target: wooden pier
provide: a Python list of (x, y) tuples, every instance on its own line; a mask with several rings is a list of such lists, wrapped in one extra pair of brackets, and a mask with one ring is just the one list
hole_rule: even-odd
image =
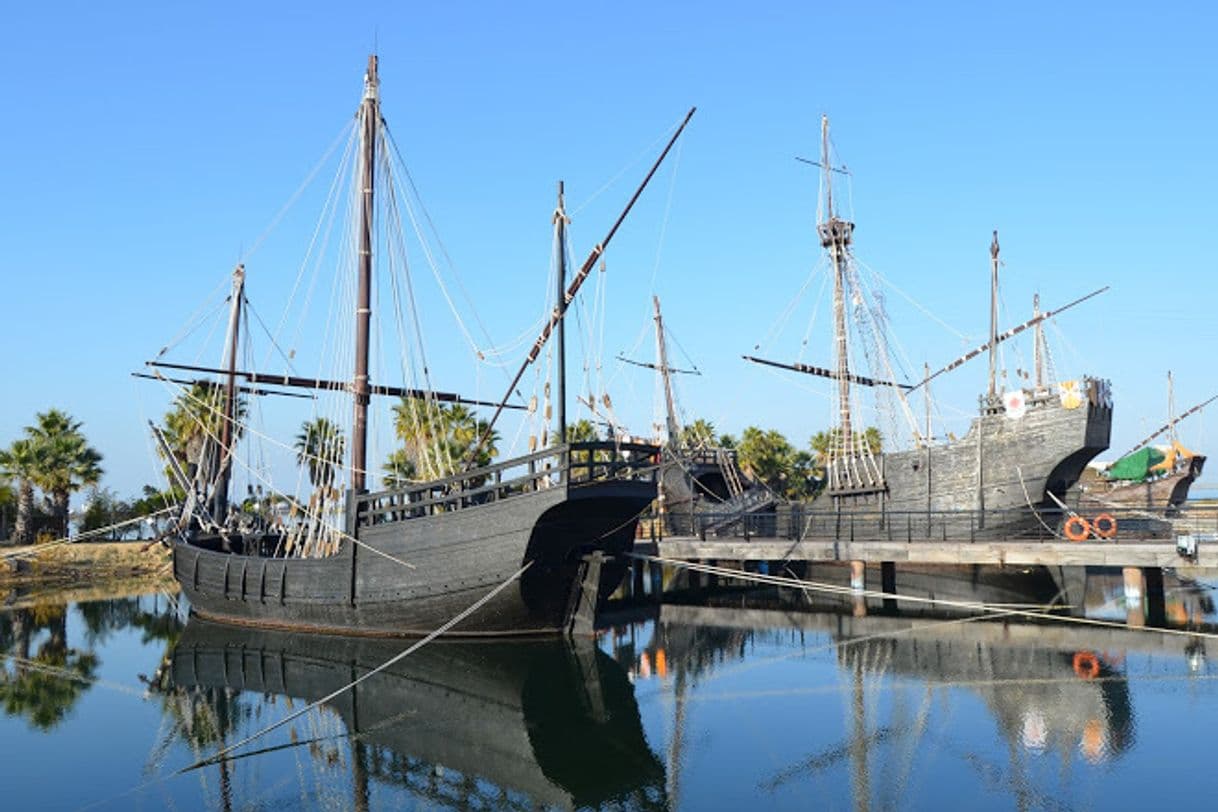
[[(1087, 537), (1078, 541), (1067, 540), (1059, 530), (1065, 516), (1044, 514), (1031, 531), (1014, 536), (998, 536), (986, 528), (1014, 526), (1013, 518), (999, 512), (982, 513), (971, 511), (843, 513), (805, 511), (797, 504), (766, 513), (694, 513), (657, 518), (642, 524), (645, 537), (636, 542), (636, 552), (663, 558), (693, 561), (882, 562), (957, 565), (1160, 567), (1218, 567), (1218, 507), (1207, 506), (1169, 512), (1123, 508), (1083, 518), (1089, 520)], [(1090, 523), (1101, 515), (1107, 518), (1105, 538), (1092, 530)], [(1178, 544), (1182, 536), (1197, 542), (1190, 555), (1181, 555)]]
[[(748, 565), (754, 563), (810, 565), (838, 562), (850, 566), (850, 588), (861, 594), (867, 589), (867, 566), (878, 566), (882, 593), (896, 596), (896, 568), (903, 565), (1046, 567), (1065, 589), (1073, 568), (1102, 567), (1121, 568), (1131, 624), (1142, 625), (1144, 608), (1157, 618), (1163, 603), (1163, 569), (1218, 568), (1218, 509), (1206, 506), (1190, 510), (1159, 511), (1123, 509), (1086, 517), (1087, 537), (1076, 541), (1064, 539), (1058, 529), (1067, 517), (1042, 515), (1036, 530), (1016, 536), (995, 535), (987, 527), (1014, 527), (1011, 517), (965, 511), (903, 513), (845, 514), (803, 511), (796, 505), (765, 513), (667, 515), (641, 524), (646, 537), (636, 540), (635, 555), (661, 561)], [(1094, 533), (1092, 520), (1107, 519), (1096, 523), (1105, 533)]]
[(1218, 544), (1200, 543), (1195, 558), (1181, 557), (1174, 539), (1134, 541), (1031, 541), (1024, 539), (1007, 539), (976, 541), (917, 540), (908, 542), (818, 539), (791, 540), (740, 536), (708, 537), (676, 536), (636, 541), (635, 550), (639, 554), (686, 561), (788, 561), (820, 563), (857, 561), (953, 565), (1083, 566), (1130, 567), (1187, 567), (1218, 568)]

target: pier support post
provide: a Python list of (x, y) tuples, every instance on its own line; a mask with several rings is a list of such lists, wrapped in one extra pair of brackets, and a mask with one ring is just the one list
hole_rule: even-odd
[(1143, 574), (1141, 568), (1135, 567), (1123, 567), (1124, 593), (1127, 605), (1131, 605), (1136, 604), (1140, 606), (1142, 602), (1144, 593), (1143, 582)]
[(1141, 568), (1137, 567), (1125, 567), (1123, 570), (1124, 592), (1127, 614), (1127, 622), (1130, 626), (1139, 627), (1145, 625), (1145, 615), (1143, 603), (1144, 592), (1143, 575)]
[(865, 562), (858, 560), (853, 560), (850, 562), (851, 576), (850, 581), (851, 589), (856, 592), (861, 592), (865, 590)]
[(881, 589), (885, 594), (883, 601), (883, 607), (885, 611), (891, 611), (895, 612), (897, 608), (897, 602), (895, 596), (896, 592), (895, 571), (895, 562), (889, 561), (881, 562)]
[(663, 589), (663, 565), (657, 562), (649, 562), (650, 583), (652, 596), (657, 602), (661, 600)]
[(1166, 615), (1164, 582), (1162, 569), (1158, 567), (1148, 567), (1143, 569), (1147, 610), (1147, 620), (1150, 625), (1160, 627), (1166, 626)]
[(851, 560), (850, 565), (851, 579), (850, 577), (851, 588), (854, 593), (853, 598), (853, 616), (858, 617), (863, 617), (867, 615), (866, 598), (863, 592), (865, 588), (865, 562), (858, 560)]
[(632, 569), (632, 597), (642, 597), (645, 593), (644, 581), (645, 577), (645, 570), (649, 563), (640, 559), (633, 559), (631, 567)]

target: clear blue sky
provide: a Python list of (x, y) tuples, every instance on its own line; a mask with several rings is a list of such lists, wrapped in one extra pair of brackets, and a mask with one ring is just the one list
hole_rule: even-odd
[[(364, 61), (374, 41), (381, 57), (384, 109), (464, 282), (496, 341), (507, 341), (535, 319), (543, 289), (555, 179), (565, 178), (573, 206), (587, 199), (694, 105), (699, 107), (680, 152), (627, 225), (610, 260), (608, 357), (628, 348), (648, 320), (653, 269), (669, 325), (706, 375), (682, 382), (682, 407), (734, 432), (751, 423), (778, 428), (800, 444), (827, 423), (828, 403), (820, 384), (763, 371), (738, 359), (760, 341), (814, 267), (816, 175), (792, 157), (815, 154), (819, 115), (829, 113), (839, 157), (851, 168), (857, 255), (961, 333), (980, 338), (987, 329), (988, 243), (993, 227), (1003, 235), (1005, 323), (1026, 319), (1034, 290), (1049, 307), (1108, 283), (1112, 292), (1064, 317), (1049, 333), (1063, 377), (1089, 373), (1112, 379), (1117, 401), (1114, 453), (1163, 421), (1165, 370), (1174, 369), (1181, 408), (1218, 391), (1215, 261), (1210, 243), (1218, 211), (1216, 14), (1208, 4), (1082, 3), (961, 4), (465, 3), (20, 4), (8, 7), (0, 34), (0, 164), (3, 280), (0, 443), (8, 443), (38, 410), (57, 405), (77, 416), (106, 458), (107, 484), (126, 493), (153, 479), (143, 418), (164, 412), (164, 392), (127, 376), (166, 342), (269, 222), (357, 106)], [(947, 363), (966, 343), (889, 293), (894, 334), (914, 362)], [(935, 392), (959, 431), (985, 381), (983, 360), (944, 378)], [(575, 219), (576, 254), (586, 253), (634, 182), (638, 166)], [(436, 385), (465, 390), (475, 378), (464, 355), (438, 341)], [(637, 425), (649, 422), (652, 383), (632, 371), (615, 399)], [(293, 271), (287, 247), (262, 252), (250, 263), (251, 281)], [(1214, 414), (1193, 420), (1183, 438), (1202, 451), (1218, 452)], [(793, 359), (811, 308), (805, 308), (767, 352)], [(275, 233), (286, 245), (308, 239), (303, 220)], [(828, 341), (816, 337), (804, 360), (829, 362)], [(476, 384), (483, 395), (501, 386), (498, 371)]]

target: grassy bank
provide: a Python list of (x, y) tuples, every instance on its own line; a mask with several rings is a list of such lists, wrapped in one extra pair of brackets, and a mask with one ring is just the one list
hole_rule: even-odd
[(158, 544), (144, 551), (144, 544), (136, 542), (118, 543), (107, 542), (66, 544), (46, 546), (0, 548), (5, 560), (0, 562), (0, 591), (7, 588), (38, 589), (85, 590), (129, 584), (133, 589), (143, 585), (155, 590), (162, 581), (167, 585), (174, 584), (170, 570), (170, 555), (168, 549)]

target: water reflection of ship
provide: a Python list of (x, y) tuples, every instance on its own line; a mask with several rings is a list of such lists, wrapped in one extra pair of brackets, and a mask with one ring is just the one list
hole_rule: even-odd
[[(798, 632), (822, 632), (832, 639), (841, 672), (861, 679), (892, 675), (920, 677), (930, 687), (958, 687), (974, 692), (987, 704), (1007, 741), (1033, 751), (1078, 748), (1087, 759), (1097, 761), (1126, 752), (1134, 740), (1132, 704), (1122, 670), (1124, 647), (1139, 637), (1159, 651), (1160, 640), (1125, 630), (1091, 629), (1006, 622), (945, 623), (940, 619), (883, 615), (857, 617), (844, 606), (835, 611), (825, 605), (815, 610), (765, 599), (730, 608), (670, 605), (660, 607), (655, 640), (664, 641), (668, 671), (676, 671), (685, 655), (677, 641), (720, 642), (719, 658), (742, 658), (756, 636)], [(1179, 648), (1190, 655), (1188, 639), (1177, 639), (1163, 648)], [(699, 662), (706, 663), (710, 653), (701, 652)]]
[[(672, 701), (672, 750), (680, 751), (693, 686), (704, 684), (749, 658), (753, 650), (814, 648), (827, 640), (834, 653), (847, 715), (841, 740), (819, 751), (801, 755), (775, 770), (764, 786), (772, 789), (829, 768), (848, 768), (855, 798), (863, 809), (887, 792), (898, 798), (913, 756), (925, 743), (932, 696), (946, 690), (976, 696), (984, 705), (1006, 747), (998, 747), (1000, 763), (988, 764), (984, 751), (969, 751), (960, 757), (989, 777), (999, 776), (1021, 800), (1036, 805), (1031, 759), (1042, 753), (1055, 753), (1065, 765), (1071, 758), (1095, 764), (1119, 758), (1133, 748), (1136, 731), (1132, 696), (1124, 673), (1127, 651), (1183, 659), (1192, 673), (1204, 667), (1205, 653), (1202, 637), (1151, 634), (1128, 627), (1086, 627), (1008, 617), (987, 622), (959, 609), (910, 604), (911, 610), (856, 616), (849, 596), (720, 588), (700, 590), (696, 602), (654, 604), (652, 617), (609, 629), (607, 641), (620, 661), (640, 678), (664, 678)], [(1207, 593), (1184, 579), (1168, 575), (1168, 604), (1184, 607), (1191, 623), (1198, 623), (1208, 601)], [(978, 584), (970, 595), (962, 579), (954, 589), (961, 599), (993, 598), (994, 585)], [(1088, 582), (1088, 592), (1104, 592), (1109, 579), (1120, 585), (1120, 576), (1096, 572)], [(924, 703), (880, 700), (878, 692), (925, 693)], [(1021, 599), (1024, 604), (1042, 599), (1045, 580)], [(682, 758), (669, 756), (669, 781), (674, 784)], [(1014, 581), (1005, 587), (1009, 597), (1019, 597)]]
[[(324, 705), (339, 716), (355, 743), (352, 749), (355, 806), (367, 808), (368, 780), (401, 786), (424, 801), (449, 808), (580, 807), (620, 804), (633, 808), (665, 808), (664, 768), (646, 745), (632, 686), (621, 668), (593, 645), (549, 640), (506, 643), (432, 643)], [(315, 702), (400, 652), (400, 643), (368, 639), (314, 638), (220, 626), (191, 620), (167, 667), (168, 690), (184, 693), (244, 691)]]

